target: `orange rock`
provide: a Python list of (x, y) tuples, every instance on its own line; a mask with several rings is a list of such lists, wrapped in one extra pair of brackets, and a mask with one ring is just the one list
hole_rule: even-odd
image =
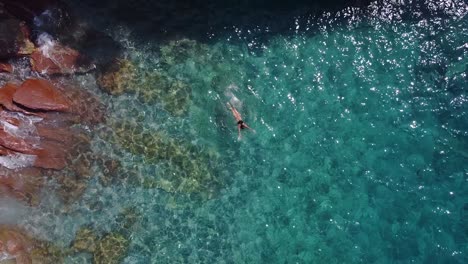
[(54, 111), (65, 111), (69, 109), (69, 100), (58, 91), (49, 81), (40, 79), (28, 79), (17, 89), (13, 97), (13, 101), (16, 103), (31, 109), (37, 110)]
[(0, 63), (0, 72), (5, 72), (9, 73), (13, 72), (13, 66), (11, 64), (5, 63)]

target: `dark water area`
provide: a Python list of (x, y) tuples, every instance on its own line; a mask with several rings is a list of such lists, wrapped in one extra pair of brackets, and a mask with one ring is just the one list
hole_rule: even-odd
[(348, 7), (365, 7), (371, 2), (367, 0), (358, 0), (348, 1), (342, 0), (320, 1), (313, 0), (309, 1), (275, 1), (255, 0), (251, 1), (245, 0), (211, 1), (153, 1), (149, 0), (135, 1), (85, 1), (72, 3), (77, 7), (86, 10), (92, 10), (103, 17), (99, 18), (106, 22), (115, 21), (127, 25), (141, 39), (151, 41), (164, 41), (172, 39), (185, 37), (201, 41), (208, 41), (214, 37), (230, 33), (234, 27), (241, 29), (251, 29), (253, 34), (265, 37), (272, 34), (289, 32), (293, 20), (297, 18), (307, 19), (325, 12), (335, 12)]

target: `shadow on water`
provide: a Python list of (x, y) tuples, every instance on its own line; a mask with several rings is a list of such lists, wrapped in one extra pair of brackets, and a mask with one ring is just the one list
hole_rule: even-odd
[[(77, 9), (93, 11), (86, 13), (80, 12), (83, 18), (94, 13), (104, 15), (108, 27), (114, 21), (129, 27), (135, 37), (144, 41), (162, 41), (177, 38), (188, 38), (200, 41), (208, 41), (214, 37), (232, 33), (234, 24), (238, 30), (247, 29), (252, 29), (252, 25), (259, 29), (258, 33), (270, 35), (283, 32), (290, 32), (292, 23), (296, 17), (306, 17), (319, 14), (325, 11), (333, 12), (349, 7), (363, 7), (369, 4), (371, 0), (332, 0), (326, 1), (314, 0), (310, 1), (300, 0), (287, 1), (247, 0), (229, 0), (225, 1), (207, 0), (196, 0), (192, 1), (186, 0), (177, 0), (173, 1), (165, 0), (141, 0), (137, 1), (113, 0), (96, 1), (92, 0), (77, 1), (67, 0), (69, 4)], [(88, 18), (95, 20), (95, 16)]]

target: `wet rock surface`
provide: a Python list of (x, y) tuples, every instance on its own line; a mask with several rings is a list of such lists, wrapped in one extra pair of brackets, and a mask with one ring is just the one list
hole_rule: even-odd
[(31, 53), (31, 63), (33, 70), (43, 74), (51, 75), (56, 74), (63, 74), (84, 73), (93, 70), (96, 66), (90, 62), (89, 59), (82, 55), (76, 50), (67, 46), (65, 46), (57, 42), (47, 35), (44, 34), (39, 36), (40, 46)]
[(36, 79), (28, 79), (18, 88), (13, 97), (13, 101), (18, 104), (22, 105), (28, 108), (36, 110), (55, 111), (64, 111), (68, 110), (70, 106), (70, 102), (55, 88), (53, 84), (46, 80)]
[(19, 200), (29, 205), (37, 205), (40, 201), (40, 191), (42, 187), (44, 180), (41, 174), (40, 170), (32, 168), (28, 168), (17, 170), (12, 170), (5, 168), (0, 167), (0, 196), (6, 196), (14, 198)]
[(0, 61), (0, 72), (12, 73), (14, 69), (12, 65), (8, 63), (1, 63)]
[(6, 109), (12, 111), (20, 112), (24, 113), (28, 113), (28, 111), (20, 107), (16, 104), (13, 101), (13, 97), (17, 90), (18, 90), (19, 86), (11, 83), (8, 83), (1, 88), (0, 89), (0, 105), (1, 105)]

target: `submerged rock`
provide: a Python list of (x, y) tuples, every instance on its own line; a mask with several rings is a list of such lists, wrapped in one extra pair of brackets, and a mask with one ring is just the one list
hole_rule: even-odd
[(18, 104), (25, 106), (31, 109), (37, 110), (54, 111), (64, 111), (68, 110), (70, 106), (70, 102), (55, 88), (53, 84), (46, 80), (38, 79), (28, 79), (18, 88), (13, 97), (13, 101)]
[(171, 41), (167, 44), (161, 47), (161, 62), (168, 66), (172, 66), (183, 63), (189, 58), (198, 59), (203, 58), (207, 55), (209, 50), (207, 46), (199, 43), (197, 41), (188, 39), (181, 39), (177, 40)]
[(63, 74), (82, 73), (87, 72), (95, 68), (95, 66), (89, 63), (87, 59), (82, 56), (77, 50), (62, 45), (52, 40), (45, 40), (43, 44), (32, 52), (31, 57), (31, 64), (33, 70), (43, 74)]
[(208, 150), (201, 150), (196, 146), (186, 142), (176, 140), (156, 131), (146, 131), (141, 127), (132, 125), (128, 123), (119, 123), (114, 128), (116, 142), (125, 149), (133, 154), (142, 156), (144, 161), (149, 164), (158, 164), (161, 170), (155, 175), (145, 177), (142, 183), (144, 187), (151, 188), (160, 188), (169, 192), (192, 193), (200, 193), (207, 197), (211, 197), (213, 192), (217, 191), (220, 186), (220, 179), (216, 176), (218, 167), (217, 162), (218, 156), (216, 152)]
[(180, 116), (185, 115), (188, 111), (191, 94), (191, 89), (189, 85), (179, 80), (174, 80), (164, 75), (157, 73), (151, 73), (153, 74), (148, 74), (142, 78), (136, 86), (141, 99), (146, 103), (153, 103), (160, 102), (166, 111), (175, 116)]
[(109, 186), (111, 183), (115, 182), (116, 179), (120, 177), (121, 169), (121, 164), (119, 160), (109, 159), (108, 160), (100, 159), (99, 161), (99, 165), (103, 168), (102, 173), (102, 174), (99, 178), (100, 182), (105, 186)]
[(93, 253), (94, 253), (96, 248), (96, 244), (98, 243), (98, 238), (96, 234), (91, 229), (87, 228), (81, 228), (76, 234), (75, 240), (72, 244), (72, 249), (79, 251), (87, 251)]
[(120, 263), (125, 256), (128, 249), (129, 243), (128, 239), (127, 239), (122, 235), (118, 233), (111, 233), (104, 236), (98, 243), (95, 250), (93, 255), (93, 259), (95, 264), (116, 264)]
[(31, 239), (27, 236), (18, 230), (14, 228), (4, 226), (0, 226), (0, 256), (2, 256), (2, 259), (10, 260), (11, 259), (15, 261), (15, 263), (31, 263), (31, 258), (30, 253), (33, 247), (33, 243)]
[(133, 87), (135, 83), (136, 73), (136, 69), (134, 65), (130, 61), (126, 60), (118, 60), (104, 71), (101, 72), (97, 79), (98, 85), (105, 91), (110, 94), (115, 95), (119, 95), (127, 91), (130, 91), (134, 89)]
[(112, 95), (120, 95), (124, 93), (133, 93), (137, 94), (140, 100), (148, 104), (154, 104), (159, 103), (172, 115), (177, 116), (181, 116), (187, 113), (190, 101), (191, 93), (191, 89), (189, 85), (183, 81), (171, 78), (161, 72), (157, 71), (146, 72), (144, 69), (137, 69), (131, 60), (119, 60), (105, 70), (101, 71), (97, 78), (97, 82), (101, 89)]
[(122, 259), (126, 256), (130, 242), (128, 238), (130, 234), (128, 230), (137, 222), (141, 214), (134, 208), (124, 208), (116, 220), (117, 226), (112, 227), (112, 232), (103, 235), (99, 235), (93, 230), (87, 227), (81, 228), (76, 234), (75, 239), (72, 244), (71, 249), (75, 251), (93, 253), (93, 263), (100, 264), (104, 264), (121, 263)]
[(38, 264), (63, 263), (64, 257), (67, 253), (67, 251), (55, 246), (49, 242), (39, 240), (34, 238), (17, 228), (9, 226), (0, 226), (0, 259), (13, 261), (11, 263), (24, 264), (33, 263)]

